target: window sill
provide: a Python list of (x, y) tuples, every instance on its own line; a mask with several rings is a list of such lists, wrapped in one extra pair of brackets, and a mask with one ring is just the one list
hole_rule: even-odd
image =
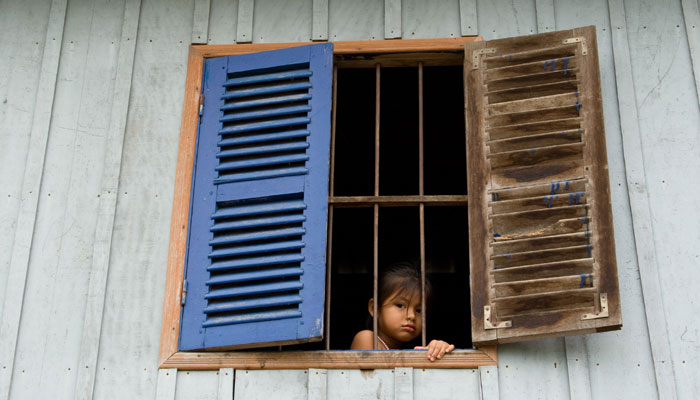
[(160, 368), (176, 368), (184, 370), (213, 370), (221, 368), (228, 368), (258, 370), (263, 369), (306, 369), (310, 368), (333, 369), (385, 369), (399, 367), (428, 368), (434, 369), (457, 368), (477, 368), (481, 366), (497, 365), (497, 346), (485, 346), (476, 350), (457, 350), (445, 356), (441, 360), (430, 362), (425, 355), (425, 351), (296, 351), (274, 352), (245, 352), (241, 351), (221, 352), (176, 352), (160, 364)]

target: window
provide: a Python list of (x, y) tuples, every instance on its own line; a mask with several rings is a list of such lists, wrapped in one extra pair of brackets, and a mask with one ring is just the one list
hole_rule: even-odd
[[(527, 338), (614, 329), (620, 326), (619, 302), (612, 237), (606, 164), (594, 28), (586, 28), (549, 34), (469, 44), (459, 58), (465, 60), (466, 104), (468, 110), (469, 244), (472, 316), (472, 334), (475, 342), (486, 344)], [(343, 367), (378, 368), (405, 365), (418, 366), (426, 364), (422, 357), (411, 352), (364, 354), (361, 358), (352, 352), (284, 352), (280, 353), (212, 352), (198, 353), (178, 352), (180, 299), (184, 296), (186, 301), (205, 295), (186, 284), (181, 288), (188, 225), (189, 173), (186, 166), (192, 166), (203, 59), (286, 46), (282, 45), (240, 45), (191, 48), (173, 217), (161, 351), (161, 367), (216, 368), (229, 365), (238, 368)], [(412, 62), (429, 60), (409, 53), (422, 52), (458, 51), (471, 38), (433, 41), (407, 40), (403, 41), (335, 44), (336, 55), (364, 53), (405, 53), (365, 57), (368, 65)], [(463, 351), (441, 361), (440, 367), (475, 366), (495, 363), (495, 348), (482, 346), (480, 351)], [(280, 193), (265, 189), (250, 197), (284, 203), (299, 202), (299, 190)], [(236, 197), (223, 199), (220, 206), (268, 208)], [(289, 168), (304, 168), (298, 156), (303, 153), (273, 154), (290, 163)], [(229, 161), (245, 178), (251, 157)], [(227, 225), (242, 223), (226, 216), (221, 219)], [(298, 268), (285, 264), (286, 272), (298, 274)], [(225, 348), (231, 344), (221, 340), (212, 347)], [(276, 210), (272, 217), (295, 217)], [(254, 173), (270, 174), (267, 160), (263, 169)], [(227, 79), (246, 79), (235, 71)], [(290, 64), (302, 67), (310, 61), (301, 60)], [(271, 311), (288, 313), (291, 308), (281, 307)], [(552, 193), (540, 193), (542, 188), (551, 186)], [(282, 229), (298, 229), (293, 224)], [(185, 324), (186, 329), (202, 329)]]

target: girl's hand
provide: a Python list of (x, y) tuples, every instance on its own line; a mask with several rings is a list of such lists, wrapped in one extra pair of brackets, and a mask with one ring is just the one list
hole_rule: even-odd
[(441, 359), (443, 355), (450, 352), (454, 350), (455, 346), (444, 341), (440, 340), (433, 340), (426, 346), (417, 346), (413, 349), (427, 349), (427, 357), (430, 361), (434, 361), (437, 359)]

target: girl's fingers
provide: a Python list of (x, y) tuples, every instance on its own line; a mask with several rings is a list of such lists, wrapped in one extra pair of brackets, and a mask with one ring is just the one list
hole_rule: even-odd
[(456, 347), (443, 341), (436, 340), (432, 340), (428, 346), (415, 346), (414, 349), (419, 350), (427, 350), (427, 357), (430, 361), (434, 361), (441, 358), (445, 354), (451, 352)]

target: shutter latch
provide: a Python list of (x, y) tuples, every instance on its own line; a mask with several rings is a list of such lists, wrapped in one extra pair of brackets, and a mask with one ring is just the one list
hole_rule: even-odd
[(204, 102), (204, 95), (202, 94), (200, 94), (199, 101), (199, 116), (202, 116), (203, 112)]
[(587, 320), (592, 319), (605, 318), (609, 317), (609, 314), (607, 298), (607, 293), (600, 293), (600, 312), (591, 314), (584, 314), (581, 316), (581, 320)]
[(491, 329), (508, 328), (512, 328), (512, 321), (502, 321), (497, 324), (496, 325), (492, 324), (491, 317), (491, 306), (484, 306), (484, 329), (487, 330)]
[(582, 55), (587, 55), (587, 48), (586, 39), (583, 37), (574, 37), (576, 38), (571, 38), (563, 40), (564, 45), (565, 44), (580, 43), (582, 48)]
[(485, 48), (481, 49), (478, 49), (473, 51), (472, 53), (473, 69), (479, 69), (480, 59), (481, 56), (487, 54), (492, 54), (496, 52), (496, 48)]
[(184, 306), (186, 302), (186, 298), (187, 292), (188, 282), (185, 280), (184, 279), (182, 284), (181, 299), (181, 305)]

